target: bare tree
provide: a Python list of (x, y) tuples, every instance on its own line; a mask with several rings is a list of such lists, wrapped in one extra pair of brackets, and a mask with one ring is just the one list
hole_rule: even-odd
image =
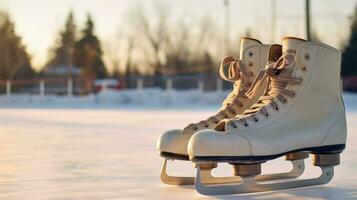
[(173, 16), (169, 5), (159, 1), (154, 1), (151, 7), (152, 11), (149, 16), (149, 11), (140, 6), (131, 9), (128, 14), (128, 21), (132, 31), (128, 34), (132, 35), (136, 44), (135, 52), (140, 51), (139, 55), (144, 55), (142, 64), (151, 68), (151, 73), (155, 75), (170, 74), (203, 72), (211, 69), (213, 65), (212, 60), (213, 54), (219, 50), (219, 46), (215, 26), (212, 20), (208, 15), (196, 20), (186, 13), (182, 14), (178, 17)]
[[(149, 65), (153, 68), (153, 74), (160, 74), (161, 69), (165, 62), (162, 56), (164, 41), (167, 36), (168, 23), (169, 13), (169, 8), (167, 4), (163, 4), (158, 2), (154, 2), (155, 16), (153, 17), (157, 20), (150, 20), (146, 11), (140, 6), (133, 8), (129, 11), (129, 21), (132, 25), (133, 32), (133, 38), (138, 39), (142, 38), (143, 40), (139, 42), (139, 43), (143, 41), (150, 47), (143, 52), (147, 54), (145, 57), (151, 59), (153, 63)], [(144, 45), (140, 44), (141, 48)]]
[(134, 71), (136, 74), (137, 70), (134, 70), (136, 63), (133, 62), (134, 39), (133, 35), (129, 34), (123, 29), (117, 32), (116, 36), (105, 43), (105, 59), (109, 65), (112, 69), (112, 77), (117, 78), (121, 81), (125, 82), (125, 86), (130, 86), (133, 81), (132, 79)]

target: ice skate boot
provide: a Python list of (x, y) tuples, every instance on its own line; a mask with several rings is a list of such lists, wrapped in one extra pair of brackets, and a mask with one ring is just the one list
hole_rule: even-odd
[[(234, 83), (234, 89), (228, 96), (219, 112), (215, 115), (198, 123), (188, 125), (182, 130), (172, 130), (165, 133), (158, 139), (158, 148), (161, 154), (165, 159), (162, 169), (161, 175), (161, 179), (164, 183), (174, 185), (185, 185), (194, 184), (194, 177), (177, 177), (168, 175), (166, 170), (168, 159), (175, 160), (190, 160), (187, 151), (187, 145), (190, 138), (193, 134), (200, 130), (211, 128), (215, 127), (220, 121), (231, 118), (241, 113), (252, 105), (263, 93), (264, 88), (252, 95), (250, 99), (246, 97), (245, 93), (250, 87), (253, 80), (260, 70), (266, 65), (267, 61), (276, 61), (281, 55), (281, 45), (270, 45), (262, 44), (257, 40), (249, 38), (242, 38), (241, 43), (240, 60), (229, 56), (223, 60), (220, 70), (221, 77)], [(216, 178), (212, 176), (210, 172), (217, 165), (214, 163), (209, 163), (204, 166), (203, 178), (205, 183), (234, 182), (240, 181), (239, 177), (223, 178)], [(266, 179), (295, 177), (301, 174), (304, 168), (303, 161), (293, 161), (294, 167), (291, 173), (276, 174), (273, 176), (264, 175), (259, 177), (263, 180)]]
[[(296, 38), (287, 37), (283, 39), (283, 55), (275, 64), (271, 65), (259, 75), (248, 92), (248, 96), (254, 94), (264, 80), (268, 80), (265, 94), (252, 107), (236, 118), (216, 125), (216, 130), (204, 130), (197, 133), (191, 138), (188, 147), (190, 159), (198, 165), (196, 186), (197, 192), (208, 195), (215, 195), (241, 193), (269, 191), (324, 184), (331, 180), (334, 172), (333, 168), (340, 163), (340, 154), (345, 148), (347, 131), (344, 104), (341, 96), (340, 77), (340, 70), (341, 52), (334, 48), (318, 42), (309, 42)], [(302, 153), (309, 153), (313, 155), (313, 165), (321, 167), (321, 174), (318, 178), (298, 179), (266, 183), (256, 182), (255, 177), (261, 173), (261, 163), (286, 155), (295, 156)], [(226, 161), (234, 166), (235, 174), (244, 180), (239, 184), (206, 184), (202, 182), (202, 170), (200, 164)]]

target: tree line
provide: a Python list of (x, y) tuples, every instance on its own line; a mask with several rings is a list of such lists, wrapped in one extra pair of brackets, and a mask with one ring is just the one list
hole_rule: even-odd
[[(73, 78), (76, 76), (81, 79), (82, 88), (84, 93), (91, 92), (94, 80), (99, 79), (108, 78), (108, 73), (102, 57), (103, 53), (100, 41), (94, 32), (94, 23), (90, 14), (87, 15), (87, 19), (84, 28), (80, 32), (79, 37), (78, 37), (76, 25), (74, 21), (73, 13), (70, 11), (65, 24), (64, 30), (60, 32), (60, 36), (58, 41), (51, 50), (48, 62), (41, 72), (41, 76), (52, 76), (50, 75), (59, 76), (65, 76), (68, 78)], [(45, 73), (57, 68), (64, 69), (67, 74), (61, 74)], [(76, 74), (75, 68), (81, 69), (80, 74)]]
[[(130, 86), (137, 76), (157, 77), (193, 74), (216, 74), (219, 58), (229, 49), (229, 54), (238, 55), (238, 48), (228, 48), (223, 45), (223, 34), (219, 27), (209, 15), (194, 19), (188, 15), (184, 14), (178, 18), (172, 15), (173, 10), (166, 4), (155, 2), (151, 5), (151, 12), (141, 6), (133, 7), (124, 15), (125, 22), (121, 26), (116, 37), (108, 41), (102, 42), (95, 33), (95, 25), (89, 13), (83, 28), (79, 29), (75, 21), (73, 12), (69, 13), (55, 43), (50, 50), (47, 62), (40, 72), (36, 72), (31, 65), (31, 57), (27, 52), (20, 36), (16, 34), (14, 22), (6, 11), (0, 10), (0, 80), (24, 79), (51, 76), (50, 71), (54, 69), (65, 69), (64, 77), (81, 79), (85, 90), (92, 91), (93, 80), (111, 77), (118, 78)], [(344, 48), (342, 63), (342, 76), (357, 76), (357, 69), (355, 65), (357, 58), (357, 7), (351, 22), (350, 38)], [(239, 37), (233, 37), (230, 43), (231, 47), (238, 47)], [(153, 85), (160, 85), (161, 78), (155, 78)], [(113, 71), (107, 70), (109, 65)], [(245, 31), (249, 33), (255, 30)]]
[(27, 52), (25, 47), (22, 43), (22, 38), (15, 33), (15, 26), (8, 13), (0, 10), (0, 80), (16, 79), (31, 78), (35, 77), (36, 74), (31, 65), (31, 58)]
[[(57, 71), (63, 77), (80, 79), (86, 91), (91, 91), (94, 80), (110, 77), (117, 78), (125, 82), (127, 86), (133, 85), (138, 76), (154, 77), (152, 85), (158, 86), (162, 83), (160, 77), (165, 75), (170, 76), (178, 74), (215, 74), (218, 60), (213, 59), (221, 52), (222, 46), (216, 30), (216, 26), (211, 18), (206, 16), (194, 21), (187, 16), (179, 20), (173, 20), (170, 6), (157, 2), (152, 5), (154, 15), (149, 15), (146, 9), (142, 7), (133, 7), (126, 13), (125, 20), (116, 38), (112, 38), (110, 42), (104, 43), (95, 35), (95, 26), (92, 18), (89, 13), (83, 28), (79, 30), (74, 18), (73, 12), (69, 12), (64, 24), (58, 34), (56, 41), (50, 50), (47, 62), (39, 72), (35, 72), (31, 64), (31, 56), (27, 54), (26, 47), (22, 44), (21, 39), (15, 32), (15, 25), (6, 11), (1, 11), (0, 20), (1, 35), (0, 60), (1, 80), (24, 79), (30, 79), (36, 77), (47, 77), (58, 76)], [(107, 65), (111, 66), (112, 72), (108, 71)], [(81, 70), (79, 75), (77, 69)]]

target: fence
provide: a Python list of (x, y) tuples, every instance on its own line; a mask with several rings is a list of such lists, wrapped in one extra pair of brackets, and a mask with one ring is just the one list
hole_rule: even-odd
[[(233, 84), (224, 81), (221, 79), (216, 77), (198, 76), (186, 76), (164, 77), (156, 78), (158, 77), (140, 77), (132, 77), (129, 85), (118, 87), (108, 84), (108, 81), (100, 81), (98, 85), (92, 87), (99, 87), (101, 91), (111, 88), (130, 89), (142, 90), (146, 88), (156, 88), (158, 87), (168, 91), (173, 90), (182, 90), (195, 89), (201, 91), (215, 91), (213, 90), (221, 91), (227, 88), (231, 88)], [(48, 94), (63, 95), (67, 95), (69, 96), (81, 94), (81, 80), (77, 79), (50, 79), (45, 79), (17, 80), (4, 80), (0, 81), (0, 94), (10, 96), (14, 94), (26, 94), (43, 96)], [(95, 88), (92, 92), (96, 92)]]
[[(124, 84), (118, 87), (117, 85), (110, 85), (109, 82), (117, 82), (121, 84), (121, 81), (99, 81), (100, 85), (95, 86), (93, 81), (93, 93), (99, 91), (94, 87), (99, 87), (100, 92), (109, 88), (114, 88), (123, 90), (128, 89), (135, 90), (142, 90), (148, 88), (160, 88), (167, 91), (174, 90), (188, 90), (192, 89), (202, 91), (221, 91), (233, 88), (232, 87), (232, 83), (227, 82), (217, 77), (211, 76), (210, 77), (204, 76), (183, 76), (161, 77), (160, 78), (154, 77), (131, 77), (129, 84)], [(81, 89), (82, 81), (79, 79), (50, 79), (45, 79), (15, 80), (0, 80), (0, 95), (5, 95), (10, 96), (13, 94), (24, 94), (44, 96), (49, 94), (56, 95), (65, 95), (69, 96), (82, 94)], [(357, 78), (353, 77), (343, 78), (343, 89), (346, 91), (357, 91)]]
[(0, 93), (9, 96), (13, 94), (27, 94), (43, 96), (47, 94), (67, 95), (71, 96), (75, 94), (79, 94), (79, 86), (75, 85), (76, 80), (68, 79), (28, 79), (26, 80), (4, 80), (0, 81)]
[(224, 81), (216, 75), (208, 74), (198, 74), (194, 75), (186, 75), (164, 76), (135, 76), (129, 77), (126, 81), (126, 88), (133, 89), (137, 88), (139, 83), (145, 88), (149, 88), (158, 87), (164, 89), (169, 86), (173, 89), (177, 90), (198, 89), (206, 91), (213, 91), (219, 89), (227, 89), (232, 87), (231, 83)]
[(353, 92), (357, 92), (357, 76), (351, 76), (343, 78), (343, 90)]

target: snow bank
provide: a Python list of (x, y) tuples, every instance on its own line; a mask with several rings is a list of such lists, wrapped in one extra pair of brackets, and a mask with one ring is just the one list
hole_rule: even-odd
[[(45, 107), (56, 108), (84, 108), (99, 107), (101, 108), (106, 107), (139, 108), (156, 108), (175, 107), (182, 108), (186, 107), (191, 108), (219, 107), (229, 92), (230, 91), (221, 91), (203, 92), (199, 90), (181, 90), (183, 91), (175, 90), (167, 91), (159, 89), (127, 90), (119, 91), (107, 89), (107, 90), (95, 95), (79, 96), (71, 96), (73, 97), (50, 95), (43, 96), (29, 95), (24, 95), (0, 96), (0, 107), (5, 108), (7, 107), (12, 108), (16, 107), (41, 108)], [(343, 97), (347, 109), (357, 111), (357, 94), (351, 93), (344, 93)]]
[(357, 111), (357, 93), (347, 93), (347, 92), (343, 94), (343, 98), (346, 108), (346, 110), (351, 111)]
[(128, 90), (119, 91), (109, 89), (98, 94), (93, 94), (85, 96), (66, 96), (48, 95), (44, 96), (28, 95), (16, 95), (8, 96), (4, 95), (0, 96), (0, 107), (71, 107), (75, 108), (99, 106), (102, 107), (108, 106), (133, 107), (137, 106), (142, 107), (158, 107), (177, 106), (181, 107), (183, 106), (187, 107), (199, 105), (201, 107), (221, 105), (222, 99), (223, 101), (229, 92), (230, 91), (225, 91), (203, 92), (199, 90), (187, 90), (181, 91), (175, 90), (167, 91), (159, 89)]

